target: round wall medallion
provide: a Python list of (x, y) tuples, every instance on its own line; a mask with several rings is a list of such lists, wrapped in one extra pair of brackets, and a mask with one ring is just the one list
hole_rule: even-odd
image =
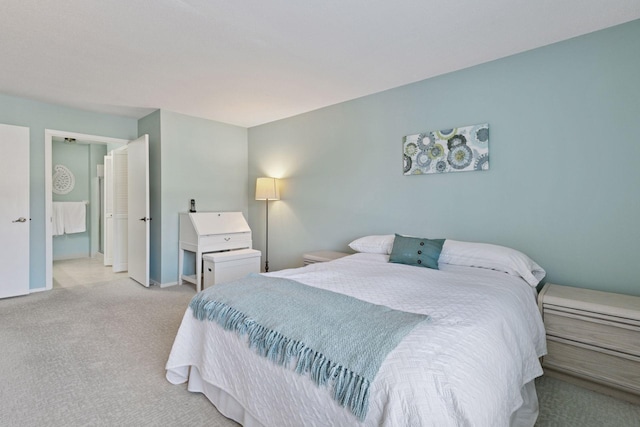
[(52, 191), (56, 194), (66, 194), (72, 191), (75, 185), (75, 178), (72, 172), (68, 168), (63, 165), (54, 165), (53, 184)]

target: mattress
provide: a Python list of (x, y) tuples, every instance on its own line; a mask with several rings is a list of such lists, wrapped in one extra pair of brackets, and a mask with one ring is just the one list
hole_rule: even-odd
[(386, 255), (359, 253), (333, 261), (268, 274), (355, 297), (371, 303), (384, 305), (394, 309), (430, 315), (431, 320), (418, 325), (388, 355), (371, 386), (368, 415), (363, 422), (358, 421), (350, 411), (338, 405), (332, 398), (328, 388), (316, 386), (309, 378), (277, 365), (249, 350), (246, 340), (212, 322), (196, 320), (188, 307), (166, 365), (168, 381), (176, 384), (188, 381), (191, 367), (201, 381), (229, 396), (245, 410), (248, 417), (266, 426), (324, 426), (328, 425), (405, 426), (508, 426), (523, 403), (523, 389), (543, 372), (538, 359), (546, 353), (544, 327), (537, 308), (535, 290), (520, 278), (492, 270), (446, 265), (437, 270), (389, 263)]

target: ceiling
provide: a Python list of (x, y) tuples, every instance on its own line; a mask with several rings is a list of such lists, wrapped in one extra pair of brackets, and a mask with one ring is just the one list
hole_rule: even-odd
[(640, 18), (640, 0), (321, 0), (59, 0), (3, 0), (0, 15), (0, 93), (94, 111), (139, 118), (158, 108), (246, 127), (254, 126), (450, 72)]

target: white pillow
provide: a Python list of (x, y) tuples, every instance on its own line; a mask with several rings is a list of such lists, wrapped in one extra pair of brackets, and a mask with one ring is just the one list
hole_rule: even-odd
[(535, 287), (546, 274), (545, 270), (527, 256), (517, 250), (502, 246), (490, 244), (480, 243), (464, 242), (446, 239), (441, 253), (438, 262), (448, 264), (490, 269), (504, 272), (513, 275), (521, 277), (531, 285)]
[(388, 255), (391, 253), (395, 236), (393, 235), (372, 235), (360, 238), (353, 241), (348, 245), (351, 249), (357, 252), (365, 253), (384, 254)]

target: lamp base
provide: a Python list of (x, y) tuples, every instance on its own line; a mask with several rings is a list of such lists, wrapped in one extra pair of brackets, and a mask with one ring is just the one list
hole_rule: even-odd
[(269, 265), (268, 261), (265, 261), (265, 273), (268, 272), (269, 272)]

